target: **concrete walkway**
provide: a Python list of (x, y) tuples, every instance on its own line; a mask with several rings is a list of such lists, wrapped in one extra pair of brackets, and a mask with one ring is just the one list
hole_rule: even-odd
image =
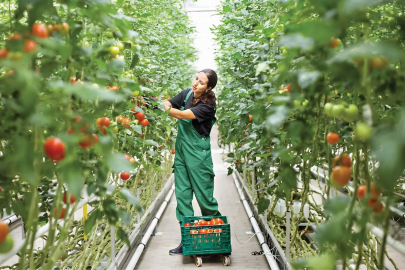
[[(252, 230), (250, 223), (242, 205), (238, 210), (239, 196), (235, 187), (232, 177), (227, 175), (227, 165), (223, 162), (222, 157), (223, 150), (219, 148), (217, 143), (218, 131), (215, 125), (211, 135), (211, 142), (215, 176), (215, 181), (214, 196), (217, 200), (219, 204), (219, 210), (223, 215), (228, 216), (231, 226), (232, 237), (231, 240), (232, 247), (231, 264), (231, 269), (270, 269), (264, 256), (255, 256), (251, 255), (251, 251), (261, 251), (260, 246), (255, 235), (247, 244), (239, 244), (238, 240), (243, 243), (247, 241), (252, 235), (246, 233)], [(174, 194), (157, 226), (157, 235), (151, 237), (135, 269), (195, 269), (194, 259), (189, 256), (168, 256), (169, 249), (176, 247), (180, 242), (180, 228), (175, 215), (176, 204), (177, 205), (175, 196)], [(203, 269), (221, 269), (227, 267), (222, 265), (221, 257), (217, 256), (211, 257), (203, 257)], [(196, 216), (201, 214), (201, 212), (195, 199), (194, 198), (193, 203)]]

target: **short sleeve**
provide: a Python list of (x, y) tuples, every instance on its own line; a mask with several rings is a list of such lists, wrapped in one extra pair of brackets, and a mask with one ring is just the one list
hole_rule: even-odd
[(176, 109), (180, 109), (186, 96), (186, 94), (189, 89), (186, 89), (184, 90), (169, 100), (169, 101), (172, 105), (172, 107)]
[(190, 109), (193, 113), (198, 121), (198, 122), (202, 122), (207, 120), (212, 119), (215, 117), (215, 112), (214, 107), (206, 104), (200, 103), (199, 103), (194, 107), (190, 108)]

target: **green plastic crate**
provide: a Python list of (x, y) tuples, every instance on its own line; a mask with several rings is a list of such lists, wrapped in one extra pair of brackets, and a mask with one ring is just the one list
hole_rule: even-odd
[[(196, 216), (188, 216), (184, 217), (181, 228), (182, 239), (183, 249), (183, 255), (197, 255), (218, 254), (222, 254), (226, 255), (230, 254), (232, 250), (231, 243), (231, 234), (230, 225), (226, 216), (206, 216), (202, 217)], [(219, 225), (200, 226), (196, 226), (184, 227), (183, 225), (188, 222), (192, 224), (195, 222), (193, 221), (205, 220), (209, 221), (213, 218), (220, 218), (227, 224)], [(210, 233), (198, 233), (201, 229), (214, 230)], [(217, 229), (223, 230), (221, 232), (213, 232)], [(192, 234), (191, 231), (198, 231), (197, 234)]]

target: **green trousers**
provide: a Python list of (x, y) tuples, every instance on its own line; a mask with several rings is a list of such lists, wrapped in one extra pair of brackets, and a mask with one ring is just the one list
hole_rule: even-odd
[(222, 216), (218, 209), (218, 204), (216, 200), (213, 196), (214, 186), (214, 175), (210, 141), (210, 137), (201, 136), (193, 127), (191, 120), (179, 120), (179, 126), (175, 149), (176, 149), (174, 165), (173, 164), (175, 179), (175, 192), (177, 201), (176, 216), (179, 221), (182, 221), (184, 216), (193, 216), (194, 214), (192, 203), (194, 193), (200, 208), (203, 216)]

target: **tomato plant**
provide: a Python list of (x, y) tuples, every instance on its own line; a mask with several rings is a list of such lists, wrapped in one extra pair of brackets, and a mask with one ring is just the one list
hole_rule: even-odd
[[(80, 2), (70, 0), (41, 2), (29, 0), (25, 2), (11, 0), (0, 4), (3, 11), (0, 16), (3, 27), (0, 45), (0, 183), (3, 189), (0, 203), (7, 214), (15, 213), (23, 218), (27, 239), (33, 239), (40, 226), (47, 224), (51, 228), (42, 248), (33, 250), (29, 240), (21, 250), (16, 268), (49, 269), (56, 267), (78, 269), (97, 268), (100, 263), (94, 256), (109, 257), (111, 238), (110, 229), (99, 236), (96, 228), (114, 226), (117, 234), (116, 250), (130, 243), (126, 235), (131, 232), (135, 217), (152, 203), (152, 189), (161, 190), (163, 181), (159, 175), (169, 176), (173, 157), (168, 149), (156, 151), (163, 142), (172, 150), (176, 135), (176, 122), (160, 110), (152, 110), (168, 96), (173, 96), (189, 85), (194, 72), (191, 64), (196, 58), (196, 50), (191, 46), (193, 29), (186, 14), (182, 13), (181, 2), (174, 0), (152, 1)], [(97, 197), (85, 223), (74, 221), (74, 211), (83, 192)], [(98, 242), (98, 254), (91, 248), (77, 249), (85, 234), (91, 242)], [(55, 230), (59, 216), (55, 220), (55, 209), (64, 210), (64, 225)], [(132, 114), (131, 108), (145, 115), (142, 125)], [(120, 180), (121, 171), (133, 176), (126, 181)], [(133, 96), (141, 103), (135, 108), (131, 101)], [(155, 179), (147, 184), (140, 179)], [(125, 152), (132, 157), (128, 160), (124, 159)], [(174, 139), (165, 143), (166, 137)], [(138, 189), (143, 191), (136, 196)]]
[[(389, 234), (389, 209), (398, 198), (395, 194), (405, 194), (402, 186), (404, 182), (405, 154), (394, 149), (404, 149), (401, 139), (405, 110), (402, 102), (405, 70), (400, 61), (404, 55), (404, 37), (399, 32), (404, 5), (394, 2), (380, 2), (375, 5), (365, 1), (358, 5), (351, 1), (273, 1), (247, 0), (243, 1), (223, 1), (218, 11), (222, 17), (221, 24), (213, 29), (219, 48), (216, 58), (221, 85), (218, 94), (219, 105), (217, 113), (219, 133), (218, 145), (231, 149), (227, 156), (229, 174), (236, 170), (245, 177), (246, 185), (257, 205), (259, 213), (267, 212), (268, 224), (281, 246), (285, 246), (286, 233), (283, 226), (286, 216), (278, 207), (283, 201), (288, 209), (299, 202), (302, 206), (298, 212), (293, 214), (290, 247), (290, 253), (295, 269), (314, 268), (313, 261), (329, 263), (331, 270), (339, 259), (344, 269), (351, 259), (355, 260), (357, 269), (363, 263), (367, 269), (384, 269), (384, 247), (379, 252), (373, 243), (378, 239), (383, 247)], [(298, 224), (316, 222), (316, 250), (307, 246), (298, 230)], [(383, 192), (377, 199), (361, 185), (370, 187), (374, 182)], [(311, 186), (316, 181), (321, 188), (322, 204), (313, 199), (315, 192)], [(383, 238), (369, 233), (369, 226), (384, 228)], [(374, 218), (368, 202), (381, 213), (378, 219)], [(311, 209), (308, 217), (304, 217), (304, 203)], [(342, 185), (348, 189), (358, 191), (359, 200), (355, 191), (346, 192)], [(344, 192), (343, 198), (330, 195)], [(253, 122), (249, 122), (248, 115), (254, 115)], [(377, 260), (369, 261), (370, 256)]]

